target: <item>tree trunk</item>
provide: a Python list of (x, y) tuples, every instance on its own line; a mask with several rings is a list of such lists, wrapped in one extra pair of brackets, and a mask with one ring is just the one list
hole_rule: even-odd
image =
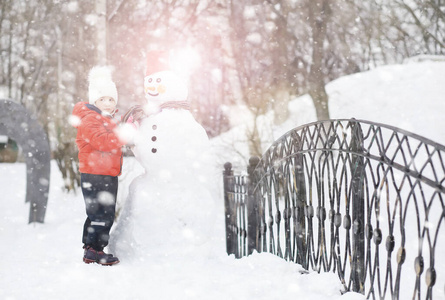
[(97, 36), (97, 53), (96, 51), (97, 57), (97, 63), (104, 66), (107, 62), (107, 4), (107, 0), (97, 0), (95, 4), (95, 8), (97, 16), (97, 20), (98, 20), (96, 28)]
[(289, 90), (283, 78), (278, 84), (277, 82), (277, 89), (274, 94), (273, 111), (274, 109), (274, 121), (275, 125), (279, 125), (283, 123), (287, 120), (289, 116), (289, 112), (288, 105), (290, 99), (290, 95)]
[(323, 72), (324, 47), (324, 43), (326, 39), (327, 23), (330, 16), (329, 0), (317, 0), (310, 3), (309, 17), (312, 35), (312, 62), (309, 74), (309, 93), (312, 98), (316, 110), (317, 120), (324, 120), (329, 119), (328, 96), (325, 89), (325, 76)]
[(253, 120), (253, 125), (251, 129), (247, 129), (248, 146), (249, 150), (249, 155), (252, 156), (256, 156), (261, 157), (263, 152), (262, 150), (261, 143), (261, 138), (258, 130), (257, 123), (257, 118), (256, 116)]
[(320, 84), (319, 86), (311, 88), (309, 95), (311, 96), (316, 112), (317, 120), (326, 120), (330, 119), (329, 111), (328, 106), (328, 96), (326, 92), (325, 87), (324, 85)]

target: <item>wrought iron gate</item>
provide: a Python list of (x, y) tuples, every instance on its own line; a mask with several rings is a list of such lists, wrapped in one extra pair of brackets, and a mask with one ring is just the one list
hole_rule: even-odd
[(337, 273), (346, 291), (364, 292), (368, 299), (433, 299), (433, 294), (445, 299), (445, 272), (440, 272), (445, 266), (445, 235), (444, 231), (445, 207), (445, 167), (444, 163), (445, 147), (422, 137), (391, 126), (353, 119), (317, 122), (302, 126), (290, 131), (276, 141), (261, 158), (251, 158), (246, 175), (234, 175), (229, 162), (224, 165), (224, 194), (226, 222), (227, 252), (239, 258), (254, 252), (268, 252), (302, 265), (306, 269)]

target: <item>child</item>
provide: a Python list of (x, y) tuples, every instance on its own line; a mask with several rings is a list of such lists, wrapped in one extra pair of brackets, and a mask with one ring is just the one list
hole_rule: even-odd
[(116, 133), (117, 125), (112, 121), (116, 108), (118, 97), (116, 86), (112, 80), (110, 70), (105, 67), (94, 67), (89, 74), (89, 103), (79, 102), (74, 106), (73, 115), (77, 121), (74, 125), (77, 129), (76, 143), (79, 149), (79, 168), (81, 175), (81, 185), (86, 207), (87, 218), (84, 224), (83, 236), (84, 250), (83, 262), (88, 263), (97, 263), (103, 265), (111, 265), (119, 263), (119, 259), (111, 254), (104, 253), (103, 249), (108, 245), (109, 233), (115, 217), (116, 198), (118, 187), (118, 177), (121, 173), (122, 165), (122, 147), (124, 143), (120, 141)]

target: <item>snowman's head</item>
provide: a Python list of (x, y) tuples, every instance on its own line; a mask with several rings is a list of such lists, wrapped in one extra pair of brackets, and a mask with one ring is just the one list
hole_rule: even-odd
[(188, 96), (188, 90), (187, 86), (182, 78), (172, 71), (170, 61), (170, 53), (166, 51), (152, 51), (147, 54), (147, 62), (144, 80), (144, 87), (147, 103), (155, 106), (171, 101), (186, 101)]
[(188, 89), (185, 83), (175, 72), (167, 70), (168, 71), (163, 71), (154, 73), (145, 77), (144, 80), (144, 85), (145, 95), (148, 102), (152, 102), (155, 104), (160, 104), (171, 101), (186, 101), (188, 96)]

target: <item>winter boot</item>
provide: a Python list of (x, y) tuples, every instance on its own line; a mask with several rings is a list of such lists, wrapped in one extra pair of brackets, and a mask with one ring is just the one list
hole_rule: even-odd
[[(94, 250), (91, 246), (83, 246), (84, 252), (84, 257), (85, 257), (88, 250), (90, 248)], [(113, 254), (109, 254), (103, 253), (106, 255), (110, 257), (113, 257)]]
[(103, 265), (112, 265), (116, 264), (120, 262), (118, 258), (113, 256), (112, 254), (106, 254), (106, 253), (102, 251), (98, 251), (94, 249), (90, 246), (86, 246), (84, 253), (83, 261), (88, 264), (91, 263), (97, 263)]

